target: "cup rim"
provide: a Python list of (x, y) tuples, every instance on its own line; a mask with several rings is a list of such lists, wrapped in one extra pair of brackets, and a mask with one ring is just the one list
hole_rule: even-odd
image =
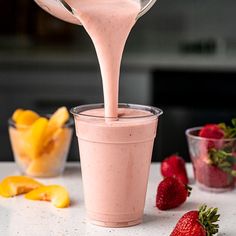
[(193, 138), (198, 140), (213, 141), (217, 141), (221, 140), (226, 141), (234, 141), (236, 140), (236, 136), (235, 138), (225, 138), (219, 139), (209, 138), (201, 137), (197, 135), (192, 134), (191, 132), (197, 131), (201, 129), (202, 128), (204, 127), (202, 126), (198, 126), (200, 127), (195, 127), (189, 128), (185, 131), (185, 135), (188, 137)]
[[(16, 123), (12, 118), (11, 116), (8, 120), (8, 125), (12, 127), (17, 128), (26, 129), (32, 125), (16, 125)], [(70, 116), (69, 119), (62, 127), (63, 128), (72, 128), (74, 123), (73, 119)], [(47, 114), (43, 115), (40, 115), (40, 117), (51, 118), (49, 117), (53, 114)]]
[[(121, 108), (130, 108), (140, 110), (148, 111), (152, 113), (152, 114), (149, 115), (137, 116), (122, 117), (118, 119), (125, 120), (136, 119), (143, 118), (154, 117), (158, 117), (163, 114), (163, 111), (159, 108), (158, 108), (151, 106), (134, 104), (126, 103), (118, 103), (118, 107)], [(91, 109), (105, 108), (104, 107), (104, 103), (96, 103), (94, 104), (89, 104), (77, 106), (70, 109), (71, 115), (72, 113), (75, 117), (79, 116), (95, 118), (101, 119), (112, 118), (114, 117), (107, 117), (95, 115), (82, 114), (80, 113)]]

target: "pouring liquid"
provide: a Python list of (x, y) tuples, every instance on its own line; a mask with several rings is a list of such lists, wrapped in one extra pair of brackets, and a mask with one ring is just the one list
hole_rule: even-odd
[(92, 39), (97, 54), (101, 72), (103, 84), (103, 88), (105, 111), (105, 118), (118, 118), (118, 104), (119, 82), (121, 60), (126, 40), (132, 28), (136, 21), (136, 19), (141, 7), (139, 3), (133, 0), (65, 0), (73, 9), (74, 15), (82, 24)]
[[(152, 4), (147, 4), (147, 1), (133, 0), (36, 0), (34, 1), (46, 11), (62, 20), (72, 23), (80, 25), (82, 24), (92, 40), (97, 54), (101, 72), (103, 84), (103, 88), (105, 111), (105, 116), (108, 120), (117, 119), (118, 117), (118, 104), (119, 82), (121, 60), (126, 40), (130, 32), (138, 17), (142, 15), (145, 9), (148, 9), (155, 1), (155, 0), (148, 1)], [(146, 4), (144, 8), (143, 4)]]

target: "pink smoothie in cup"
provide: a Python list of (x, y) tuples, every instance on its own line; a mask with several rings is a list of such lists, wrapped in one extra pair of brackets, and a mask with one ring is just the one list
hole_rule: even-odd
[(78, 138), (79, 144), (84, 191), (85, 200), (88, 217), (92, 223), (107, 227), (123, 227), (138, 224), (142, 221), (148, 178), (154, 140), (156, 132), (158, 117), (163, 112), (159, 109), (146, 106), (123, 104), (119, 104), (118, 115), (119, 119), (107, 122), (104, 116), (104, 112), (103, 105), (91, 105), (76, 107), (71, 110), (75, 117), (76, 133)]

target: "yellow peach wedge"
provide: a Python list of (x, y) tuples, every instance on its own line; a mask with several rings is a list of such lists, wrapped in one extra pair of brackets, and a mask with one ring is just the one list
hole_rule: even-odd
[(14, 112), (12, 119), (16, 122), (16, 125), (23, 126), (27, 126), (31, 125), (40, 117), (36, 112), (29, 110), (26, 110), (22, 111), (18, 111)]
[(0, 195), (7, 198), (12, 197), (17, 195), (26, 193), (30, 191), (39, 187), (43, 186), (44, 185), (31, 178), (24, 176), (9, 176), (2, 180), (2, 181), (0, 184)]
[(69, 115), (68, 111), (66, 107), (60, 107), (50, 118), (48, 124), (48, 125), (45, 136), (45, 144), (47, 144), (50, 140), (54, 134), (59, 129), (63, 127), (65, 123), (69, 120)]
[(53, 136), (52, 140), (49, 142), (47, 146), (44, 146), (43, 151), (41, 154), (40, 158), (32, 159), (28, 166), (26, 170), (27, 175), (38, 177), (48, 177), (56, 175), (61, 172), (62, 166), (64, 166), (66, 156), (65, 155), (68, 151), (72, 134), (72, 130), (67, 128), (61, 128), (57, 130)]
[(27, 144), (27, 152), (29, 156), (33, 159), (38, 158), (36, 157), (40, 156), (40, 152), (42, 151), (44, 138), (45, 133), (47, 128), (48, 122), (49, 121), (45, 118), (41, 117), (42, 118), (37, 119), (31, 126), (25, 135), (24, 139), (26, 144)]
[(12, 116), (12, 120), (16, 122), (20, 116), (24, 111), (23, 109), (19, 109), (15, 110), (15, 111)]
[(43, 186), (33, 190), (32, 191), (27, 193), (25, 196), (26, 199), (33, 200), (50, 201), (55, 207), (60, 208), (65, 208), (69, 206), (70, 205), (70, 201), (69, 194), (65, 188), (61, 186), (57, 185), (50, 185), (48, 186)]
[(0, 184), (0, 196), (4, 196), (4, 191), (3, 191), (1, 183)]

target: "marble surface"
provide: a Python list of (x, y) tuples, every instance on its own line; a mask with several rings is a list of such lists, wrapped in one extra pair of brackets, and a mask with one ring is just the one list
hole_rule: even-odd
[[(142, 224), (133, 227), (117, 229), (108, 228), (104, 228), (92, 225), (87, 221), (85, 212), (81, 174), (80, 167), (78, 164), (68, 164), (63, 176), (47, 179), (41, 179), (40, 181), (46, 184), (61, 184), (67, 188), (71, 196), (72, 205), (66, 209), (56, 209), (49, 202), (31, 201), (26, 200), (21, 196), (8, 199), (0, 197), (0, 236), (79, 236), (143, 236), (169, 236), (177, 221), (186, 211), (196, 209), (200, 204), (205, 203), (210, 206), (218, 207), (221, 215), (220, 226), (220, 232), (218, 236), (236, 236), (236, 226), (235, 222), (236, 216), (236, 190), (221, 194), (215, 194), (200, 191), (194, 184), (191, 177), (193, 176), (190, 164), (188, 164), (188, 170), (193, 189), (191, 196), (185, 204), (175, 209), (167, 211), (159, 211), (155, 206), (155, 197), (157, 185), (161, 179), (159, 168), (159, 164), (152, 164), (147, 194), (145, 212)], [(2, 162), (0, 165), (0, 179), (6, 176), (19, 174), (14, 163), (6, 163)]]

